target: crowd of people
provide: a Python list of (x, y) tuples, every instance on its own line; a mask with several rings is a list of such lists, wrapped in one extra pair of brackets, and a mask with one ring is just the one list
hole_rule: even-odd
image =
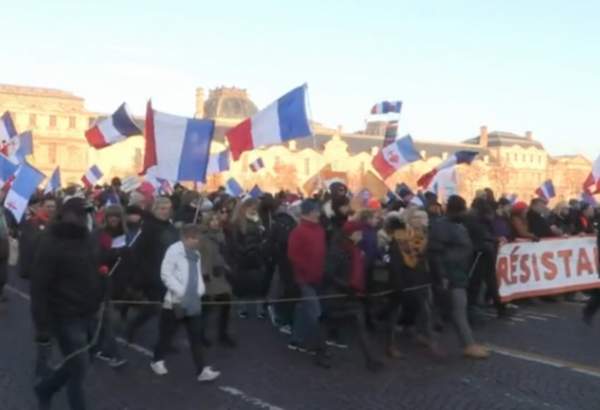
[[(332, 350), (347, 348), (347, 330), (356, 335), (367, 370), (375, 372), (384, 368), (383, 356), (398, 359), (404, 355), (395, 338), (401, 327), (437, 358), (447, 354), (438, 337), (447, 323), (452, 324), (468, 359), (486, 359), (490, 352), (476, 341), (471, 325), (480, 310), (490, 305), (500, 318), (511, 314), (515, 307), (501, 302), (495, 270), (497, 247), (509, 241), (596, 233), (595, 207), (579, 201), (560, 202), (551, 211), (543, 199), (514, 203), (506, 198), (496, 199), (490, 189), (478, 192), (470, 207), (461, 196), (451, 195), (443, 206), (433, 193), (416, 196), (404, 187), (385, 203), (375, 198), (354, 201), (345, 185), (336, 182), (326, 190), (306, 198), (288, 192), (233, 198), (222, 189), (205, 195), (176, 184), (173, 194), (154, 196), (145, 192), (123, 192), (117, 177), (110, 185), (87, 190), (72, 186), (56, 195), (36, 195), (31, 199), (26, 217), (17, 225), (8, 212), (0, 208), (0, 296), (6, 281), (10, 238), (18, 238), (18, 275), (31, 281), (31, 298), (37, 355), (35, 391), (41, 409), (50, 409), (53, 395), (65, 386), (72, 409), (85, 409), (83, 382), (89, 356), (117, 369), (126, 363), (116, 340), (119, 328), (130, 344), (139, 339), (139, 329), (157, 316), (158, 330), (154, 348), (151, 370), (159, 376), (168, 374), (167, 357), (173, 350), (173, 338), (181, 324), (185, 326), (198, 381), (208, 382), (220, 377), (220, 372), (207, 364), (206, 350), (215, 342), (233, 350), (237, 344), (230, 318), (263, 318), (289, 337), (288, 348), (309, 358), (320, 368), (332, 367)], [(583, 317), (589, 322), (600, 304), (600, 298), (594, 291)], [(218, 313), (216, 339), (210, 339), (206, 317)], [(64, 357), (58, 366), (48, 365), (54, 341)], [(385, 334), (385, 347), (378, 349), (373, 336), (379, 331)]]

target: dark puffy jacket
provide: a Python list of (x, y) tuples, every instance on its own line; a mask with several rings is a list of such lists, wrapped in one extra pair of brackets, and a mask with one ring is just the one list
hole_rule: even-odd
[(136, 287), (147, 292), (154, 298), (162, 298), (165, 289), (161, 277), (160, 272), (162, 261), (168, 247), (179, 240), (179, 231), (168, 221), (163, 221), (156, 218), (152, 215), (147, 215), (144, 219), (140, 236), (133, 249), (133, 257), (138, 263), (139, 268), (135, 273), (134, 282)]
[(447, 278), (452, 287), (462, 288), (468, 285), (470, 271), (473, 258), (473, 245), (467, 229), (461, 222), (444, 217), (435, 220), (431, 225), (429, 240), (429, 249), (428, 254), (431, 268), (438, 278)]
[(298, 224), (292, 216), (284, 212), (278, 212), (273, 217), (270, 231), (268, 237), (267, 246), (268, 252), (270, 252), (275, 262), (280, 263), (287, 258), (287, 252), (289, 237), (291, 233)]
[(98, 247), (93, 241), (86, 228), (63, 222), (59, 222), (50, 226), (47, 232), (41, 238), (32, 271), (31, 284), (31, 306), (33, 318), (38, 334), (49, 334), (53, 321), (84, 318), (91, 318), (98, 309), (102, 298), (101, 287), (101, 278), (98, 271), (99, 263)]
[(405, 262), (396, 240), (393, 240), (390, 245), (390, 249), (389, 256), (390, 256), (389, 269), (390, 273), (389, 278), (389, 284), (392, 289), (396, 290), (400, 290), (413, 288), (428, 285), (432, 283), (431, 277), (428, 264), (426, 258), (424, 257), (419, 260), (415, 267), (408, 266)]
[(552, 231), (551, 226), (547, 219), (538, 213), (530, 209), (527, 214), (527, 219), (529, 228), (532, 233), (539, 238), (547, 238), (556, 236)]
[(19, 250), (19, 259), (18, 263), (19, 269), (19, 275), (24, 278), (31, 278), (31, 272), (36, 250), (42, 235), (47, 226), (47, 222), (35, 217), (23, 222), (19, 228), (19, 242), (18, 246)]
[(231, 245), (234, 265), (236, 269), (240, 270), (255, 269), (260, 269), (264, 267), (264, 258), (265, 240), (264, 229), (260, 223), (249, 220), (247, 220), (245, 233), (237, 227), (233, 229), (232, 241)]

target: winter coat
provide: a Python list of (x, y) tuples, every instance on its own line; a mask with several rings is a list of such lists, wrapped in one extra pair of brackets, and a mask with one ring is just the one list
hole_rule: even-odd
[(213, 296), (232, 293), (232, 289), (227, 278), (230, 269), (226, 262), (224, 257), (225, 243), (225, 237), (222, 231), (215, 231), (207, 229), (203, 232), (200, 247), (200, 253), (202, 257), (202, 271), (206, 288), (206, 295)]
[(37, 246), (43, 233), (48, 226), (48, 222), (47, 218), (35, 216), (22, 222), (19, 228), (19, 275), (24, 278), (30, 278), (32, 266)]
[(101, 279), (98, 271), (99, 263), (99, 258), (97, 246), (92, 240), (87, 228), (64, 222), (58, 222), (50, 226), (40, 240), (32, 270), (31, 285), (31, 306), (34, 323), (38, 334), (48, 335), (54, 322), (73, 319), (91, 319), (98, 309), (102, 298), (101, 287)]
[[(160, 267), (161, 279), (164, 284), (166, 291), (163, 302), (163, 308), (172, 310), (173, 304), (181, 303), (186, 292), (189, 279), (190, 268), (183, 243), (179, 241), (170, 246), (166, 252)], [(197, 269), (198, 277), (197, 295), (200, 299), (205, 293), (205, 286), (202, 274), (202, 261), (199, 257)]]
[(513, 239), (513, 235), (511, 225), (509, 218), (504, 216), (496, 215), (494, 220), (492, 224), (494, 237), (498, 239), (503, 238), (509, 241)]
[(427, 285), (432, 283), (426, 256), (427, 242), (427, 235), (428, 234), (410, 229), (406, 229), (397, 232), (390, 246), (389, 279), (389, 284), (392, 289), (399, 290), (410, 289)]
[(232, 248), (233, 261), (237, 270), (264, 269), (264, 250), (265, 242), (264, 229), (259, 222), (248, 220), (245, 232), (242, 232), (238, 226), (233, 229), (232, 242), (230, 245)]
[(451, 219), (445, 216), (437, 219), (431, 224), (431, 228), (429, 234), (429, 241), (428, 256), (433, 272), (440, 278), (447, 278), (451, 286), (457, 288), (465, 288), (468, 284), (470, 271), (473, 259), (473, 245), (467, 229), (460, 221)]
[(320, 224), (311, 222), (307, 220), (302, 220), (298, 226), (291, 232), (288, 247), (288, 256), (292, 266), (296, 283), (300, 285), (305, 284), (316, 285), (321, 283), (324, 273), (327, 248), (325, 231)]
[(179, 240), (179, 231), (168, 221), (163, 221), (156, 218), (150, 214), (144, 220), (142, 227), (142, 231), (133, 250), (133, 257), (138, 263), (138, 268), (134, 274), (134, 286), (141, 290), (154, 299), (161, 299), (164, 292), (164, 285), (161, 279), (160, 267), (165, 254), (168, 248), (173, 244)]
[(548, 238), (556, 236), (552, 231), (551, 226), (547, 219), (538, 213), (530, 209), (527, 214), (527, 220), (529, 228), (532, 234), (533, 234), (539, 238)]

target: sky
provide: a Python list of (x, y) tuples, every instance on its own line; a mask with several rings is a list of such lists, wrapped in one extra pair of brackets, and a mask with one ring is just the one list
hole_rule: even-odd
[(23, 0), (2, 5), (3, 57), (0, 64), (0, 83), (49, 87), (67, 90), (85, 98), (88, 110), (110, 113), (126, 100), (136, 114), (143, 115), (146, 100), (151, 97), (156, 109), (190, 117), (194, 112), (196, 87), (236, 86), (245, 88), (260, 109), (297, 85), (308, 83), (312, 119), (331, 127), (342, 125), (345, 131), (363, 130), (371, 105), (382, 100), (403, 100), (399, 132), (421, 140), (460, 141), (477, 135), (481, 126), (522, 135), (529, 130), (554, 155), (580, 153), (594, 159), (600, 152), (600, 2), (595, 0), (556, 1), (552, 0), (502, 1), (397, 1), (305, 0), (300, 2), (248, 0), (138, 1)]

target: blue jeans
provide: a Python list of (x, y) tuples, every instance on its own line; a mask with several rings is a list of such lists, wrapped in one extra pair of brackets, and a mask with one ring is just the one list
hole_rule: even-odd
[(312, 344), (317, 346), (309, 346), (318, 348), (321, 347), (320, 328), (319, 320), (322, 313), (321, 308), (320, 301), (316, 299), (317, 295), (315, 288), (310, 285), (299, 285), (301, 298), (310, 298), (312, 299), (302, 300), (296, 304), (293, 326), (292, 337), (292, 342), (305, 345)]
[[(85, 376), (88, 359), (88, 353), (86, 351), (71, 358), (58, 369), (54, 369), (46, 374), (38, 374), (39, 380), (35, 388), (37, 395), (41, 398), (49, 402), (56, 393), (66, 386), (69, 405), (72, 410), (85, 410), (86, 408), (83, 387), (83, 381)], [(58, 343), (59, 349), (64, 357), (84, 347), (88, 342), (88, 333), (92, 321), (83, 319), (70, 319), (56, 324), (54, 328), (54, 335)]]

